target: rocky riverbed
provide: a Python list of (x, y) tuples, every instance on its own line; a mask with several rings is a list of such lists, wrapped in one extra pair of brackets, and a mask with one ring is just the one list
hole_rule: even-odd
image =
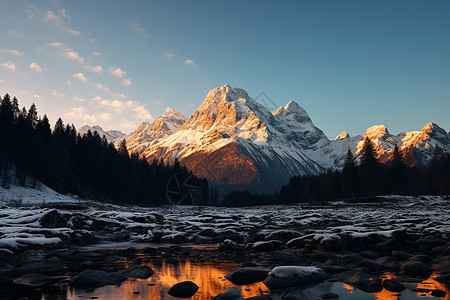
[[(338, 296), (342, 299), (351, 299), (352, 295), (375, 295), (386, 292), (391, 297), (416, 297), (423, 295), (445, 299), (449, 299), (450, 263), (450, 202), (442, 197), (405, 198), (391, 197), (378, 204), (338, 204), (323, 206), (292, 206), (247, 208), (241, 209), (221, 208), (173, 207), (156, 208), (122, 207), (79, 202), (53, 203), (42, 206), (18, 206), (4, 205), (0, 210), (0, 299), (35, 298), (61, 299), (83, 297), (96, 297), (95, 292), (110, 287), (117, 289), (128, 287), (127, 296), (132, 299), (150, 295), (152, 288), (157, 288), (160, 298), (171, 299), (168, 290), (178, 282), (191, 281), (199, 287), (191, 299), (240, 299), (259, 296), (263, 299), (331, 299)], [(215, 290), (206, 286), (219, 284), (202, 280), (194, 276), (166, 276), (167, 268), (187, 270), (193, 266), (198, 266), (198, 272), (207, 272), (201, 266), (213, 266), (221, 272), (210, 276), (225, 284)], [(99, 296), (113, 299), (113, 294)]]

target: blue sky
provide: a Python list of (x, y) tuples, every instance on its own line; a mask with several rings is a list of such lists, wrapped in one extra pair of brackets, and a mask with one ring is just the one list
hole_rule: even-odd
[(384, 124), (395, 134), (405, 130), (420, 130), (427, 122), (435, 122), (448, 131), (450, 126), (450, 1), (360, 1), (177, 1), (16, 1), (2, 0), (0, 6), (0, 93), (16, 95), (22, 105), (37, 104), (39, 113), (47, 113), (53, 123), (58, 116), (77, 126), (98, 124), (107, 129), (119, 129), (128, 133), (135, 129), (140, 122), (153, 120), (169, 106), (189, 117), (201, 103), (210, 89), (226, 84), (246, 89), (254, 98), (263, 90), (278, 106), (294, 100), (307, 110), (315, 124), (331, 138), (346, 129), (351, 135), (362, 134), (371, 125)]

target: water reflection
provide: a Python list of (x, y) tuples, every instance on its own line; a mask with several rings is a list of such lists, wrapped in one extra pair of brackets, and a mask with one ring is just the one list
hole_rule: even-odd
[[(176, 263), (163, 261), (161, 264), (145, 263), (156, 272), (153, 276), (145, 280), (137, 279), (131, 279), (126, 281), (119, 286), (107, 286), (97, 289), (92, 292), (86, 292), (72, 289), (68, 291), (67, 299), (78, 299), (94, 297), (101, 299), (177, 299), (166, 294), (170, 287), (179, 282), (188, 280), (196, 283), (199, 287), (197, 294), (191, 298), (200, 300), (209, 299), (235, 286), (223, 277), (231, 271), (240, 266), (234, 263), (226, 263), (218, 265), (193, 263), (188, 260), (187, 261)], [(251, 284), (253, 285), (238, 286), (245, 298), (269, 293), (267, 288), (263, 283)]]
[[(148, 279), (130, 279), (124, 282), (119, 286), (107, 286), (91, 291), (82, 291), (69, 288), (64, 295), (47, 295), (43, 297), (44, 300), (59, 299), (96, 299), (127, 299), (177, 299), (166, 294), (170, 287), (179, 282), (189, 280), (199, 285), (199, 291), (192, 299), (210, 299), (236, 285), (234, 285), (223, 277), (231, 271), (237, 269), (240, 265), (232, 262), (208, 263), (192, 262), (188, 260), (179, 262), (171, 260), (169, 261), (161, 260), (157, 262), (144, 263), (155, 271), (154, 275)], [(302, 290), (308, 298), (315, 299), (325, 292), (330, 291), (339, 295), (341, 299), (367, 299), (384, 300), (435, 299), (450, 300), (450, 291), (448, 287), (434, 280), (439, 274), (433, 273), (431, 277), (417, 284), (408, 284), (408, 288), (422, 289), (424, 292), (417, 292), (408, 289), (400, 293), (391, 292), (384, 289), (378, 293), (366, 293), (348, 284), (337, 282), (325, 282)], [(245, 298), (262, 295), (270, 293), (264, 283), (257, 283), (252, 285), (238, 286)], [(447, 292), (445, 297), (438, 298), (431, 295), (431, 291), (437, 289)], [(386, 273), (380, 279), (385, 280), (398, 278), (393, 273)]]
[[(425, 299), (435, 299), (450, 300), (450, 289), (445, 285), (441, 283), (433, 280), (440, 275), (434, 272), (428, 279), (424, 280), (416, 285), (413, 284), (416, 289), (421, 290), (419, 289), (428, 290), (425, 292), (415, 292), (410, 290), (406, 290), (400, 293), (392, 292), (384, 289), (380, 292), (373, 294), (375, 300), (383, 300), (416, 299), (425, 297)], [(361, 294), (352, 296), (357, 289), (350, 285), (341, 282), (340, 287), (348, 294), (342, 298), (345, 299), (359, 299)], [(436, 289), (441, 290), (446, 292), (446, 296), (442, 297), (436, 297), (431, 295), (432, 291)], [(387, 279), (395, 279), (398, 277), (391, 273), (385, 273), (381, 278), (383, 281)], [(336, 291), (340, 291), (339, 287)], [(366, 297), (369, 295), (365, 293)]]

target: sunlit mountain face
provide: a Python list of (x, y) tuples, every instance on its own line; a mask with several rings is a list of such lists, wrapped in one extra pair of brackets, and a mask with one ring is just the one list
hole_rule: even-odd
[(198, 176), (223, 185), (256, 184), (274, 188), (287, 182), (290, 177), (297, 175), (314, 175), (322, 173), (329, 169), (339, 169), (343, 167), (348, 149), (354, 154), (357, 162), (366, 139), (373, 144), (376, 158), (384, 164), (392, 160), (396, 145), (403, 155), (408, 165), (425, 165), (429, 163), (437, 146), (446, 152), (450, 152), (450, 135), (435, 123), (429, 123), (420, 131), (403, 132), (397, 135), (391, 134), (385, 125), (376, 125), (368, 128), (363, 136), (350, 136), (345, 130), (333, 140), (329, 140), (321, 130), (315, 126), (306, 111), (293, 101), (271, 112), (263, 105), (251, 98), (245, 90), (225, 85), (209, 92), (201, 105), (188, 120), (174, 110), (169, 110), (153, 123), (143, 123), (128, 142), (131, 152), (135, 151), (148, 161), (161, 160), (171, 165), (177, 160)]

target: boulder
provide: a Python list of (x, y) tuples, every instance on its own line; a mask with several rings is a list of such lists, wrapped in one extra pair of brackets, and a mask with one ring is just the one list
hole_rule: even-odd
[(127, 277), (128, 278), (133, 278), (146, 279), (150, 277), (154, 274), (154, 272), (150, 267), (146, 266), (137, 266), (135, 267), (131, 267), (119, 272), (119, 274), (120, 274)]
[(195, 295), (197, 292), (199, 288), (196, 284), (190, 281), (185, 281), (176, 284), (171, 287), (168, 292), (169, 295), (180, 298), (189, 298)]
[(72, 286), (79, 289), (94, 289), (102, 286), (119, 284), (128, 278), (120, 274), (114, 273), (109, 273), (101, 271), (86, 270), (81, 273), (75, 277), (72, 283)]
[(225, 292), (220, 294), (215, 297), (214, 296), (214, 300), (242, 300), (244, 299), (240, 290), (235, 287), (229, 289)]
[(267, 276), (271, 270), (251, 267), (244, 267), (246, 268), (241, 268), (234, 271), (226, 275), (225, 278), (229, 280), (231, 282), (236, 285), (245, 285), (264, 281), (264, 280)]
[(331, 292), (327, 292), (322, 294), (319, 296), (321, 299), (338, 299), (339, 297), (340, 296), (336, 294)]
[(47, 228), (57, 228), (66, 227), (68, 219), (56, 210), (54, 209), (47, 212), (39, 219), (39, 223), (42, 227)]
[(342, 252), (343, 248), (343, 243), (341, 239), (338, 235), (332, 234), (330, 234), (321, 239), (320, 244), (320, 246), (323, 250), (328, 251), (338, 252)]
[(404, 275), (416, 278), (419, 277), (424, 278), (428, 278), (432, 273), (432, 269), (423, 263), (418, 261), (409, 261), (407, 262), (401, 266), (400, 270), (400, 275)]
[(398, 281), (394, 279), (387, 279), (383, 281), (383, 285), (385, 289), (391, 292), (397, 292), (397, 293), (402, 291), (405, 290), (405, 287)]
[(293, 287), (300, 286), (304, 284), (324, 280), (329, 276), (322, 269), (314, 267), (287, 266), (279, 266), (272, 269), (265, 280), (264, 279), (264, 283), (270, 290), (274, 290), (283, 289), (289, 287)]
[(265, 238), (268, 240), (279, 240), (284, 242), (285, 243), (293, 239), (301, 236), (301, 233), (298, 232), (293, 230), (279, 230), (272, 232)]
[(32, 273), (30, 273), (14, 279), (13, 283), (20, 285), (31, 287), (41, 287), (49, 284), (54, 281), (52, 278), (44, 275)]

